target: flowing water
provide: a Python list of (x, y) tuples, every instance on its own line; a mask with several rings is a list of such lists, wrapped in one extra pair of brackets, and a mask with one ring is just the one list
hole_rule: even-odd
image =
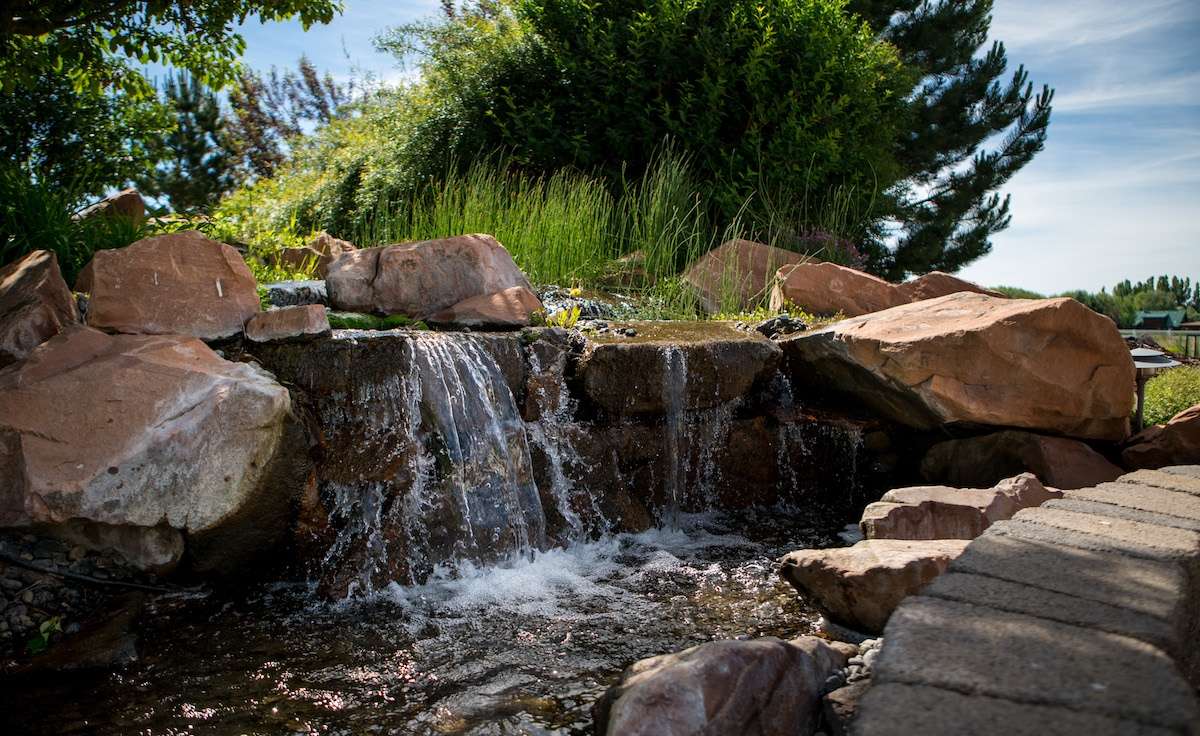
[[(772, 635), (790, 638), (814, 631), (816, 616), (776, 574), (774, 560), (795, 548), (830, 545), (845, 519), (815, 507), (688, 514), (680, 509), (714, 507), (721, 473), (714, 456), (725, 446), (737, 407), (734, 403), (695, 412), (685, 406), (688, 365), (682, 350), (664, 349), (663, 492), (659, 527), (640, 533), (616, 533), (593, 490), (570, 472), (584, 464), (569, 437), (575, 406), (561, 377), (538, 388), (538, 420), (524, 421), (498, 363), (481, 342), (468, 336), (416, 335), (395, 356), (401, 370), (368, 377), (318, 411), (331, 437), (346, 436), (342, 465), (328, 467), (321, 482), (335, 533), (318, 564), (317, 577), (335, 570), (346, 598), (332, 603), (312, 584), (271, 584), (245, 591), (157, 598), (140, 621), (140, 660), (124, 669), (27, 680), (7, 687), (11, 705), (0, 710), (0, 733), (63, 734), (565, 734), (591, 733), (591, 704), (633, 661), (715, 639)], [(858, 451), (854, 432), (791, 425), (778, 429), (777, 456), (761, 458), (780, 467), (780, 486), (804, 490), (813, 480), (795, 470), (822, 463), (808, 445)], [(531, 447), (547, 464), (540, 491), (533, 479)], [(542, 359), (527, 351), (527, 367), (538, 375)], [(834, 432), (833, 444), (813, 431)]]
[(421, 586), (390, 586), (360, 600), (322, 603), (307, 586), (268, 586), (233, 599), (218, 595), (158, 600), (142, 625), (141, 659), (124, 670), (23, 682), (7, 691), (13, 703), (0, 714), (10, 733), (57, 734), (367, 734), (590, 734), (590, 706), (624, 667), (641, 658), (674, 651), (712, 639), (771, 635), (791, 637), (813, 632), (816, 617), (775, 574), (773, 559), (792, 548), (830, 544), (837, 520), (815, 521), (811, 509), (798, 516), (776, 511), (679, 516), (680, 528), (617, 535), (547, 551), (492, 567), (461, 567), (456, 577), (437, 576)]

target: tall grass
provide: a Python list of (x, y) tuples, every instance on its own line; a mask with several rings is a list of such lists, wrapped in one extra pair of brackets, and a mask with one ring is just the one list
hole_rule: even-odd
[(69, 193), (74, 187), (62, 188), (30, 180), (27, 174), (15, 166), (0, 166), (0, 265), (6, 265), (35, 250), (50, 250), (56, 254), (64, 279), (69, 286), (73, 284), (79, 272), (98, 250), (123, 247), (145, 236), (149, 230), (123, 217), (93, 217), (77, 220), (72, 216), (78, 205), (77, 197)]
[[(526, 174), (493, 157), (478, 160), (461, 173), (452, 173), (426, 191), (375, 213), (354, 236), (356, 244), (371, 245), (421, 240), (470, 233), (490, 233), (499, 239), (534, 283), (613, 287), (642, 294), (647, 312), (662, 317), (698, 316), (701, 308), (695, 295), (678, 281), (682, 270), (710, 249), (732, 238), (748, 238), (799, 251), (814, 243), (796, 235), (805, 231), (800, 223), (766, 201), (759, 209), (776, 213), (753, 229), (739, 219), (721, 226), (709, 218), (705, 192), (692, 177), (687, 159), (667, 150), (640, 177), (614, 188), (602, 179), (567, 169), (548, 175)], [(823, 259), (838, 259), (842, 254), (824, 248), (826, 242), (807, 249)], [(837, 207), (844, 207), (842, 196), (828, 198)], [(737, 311), (724, 300), (721, 311)]]

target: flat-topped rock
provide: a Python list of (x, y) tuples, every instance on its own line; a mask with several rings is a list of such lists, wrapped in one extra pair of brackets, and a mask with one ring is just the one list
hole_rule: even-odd
[[(1200, 708), (1193, 688), (1180, 676), (1173, 661), (1157, 647), (1132, 638), (1031, 616), (922, 595), (910, 598), (895, 611), (886, 631), (885, 644), (873, 668), (874, 685), (893, 684), (923, 685), (1026, 704), (1059, 707), (1181, 731), (1200, 723)], [(869, 719), (863, 730), (871, 732), (870, 721), (887, 717), (865, 704), (860, 718)], [(999, 723), (985, 733), (1007, 733)]]
[(808, 391), (836, 390), (902, 424), (924, 430), (953, 425), (1014, 427), (1091, 439), (1122, 440), (1128, 433), (1134, 371), (1128, 349), (1111, 321), (1071, 299), (1011, 300), (970, 293), (958, 293), (850, 319), (782, 341), (789, 364)]
[(738, 309), (748, 309), (758, 305), (769, 295), (779, 269), (785, 265), (802, 263), (811, 259), (803, 254), (743, 239), (733, 239), (706, 253), (684, 272), (683, 281), (695, 290), (703, 308), (710, 313), (720, 312), (724, 307), (731, 311)]
[(1081, 733), (1090, 736), (1164, 736), (1181, 733), (1173, 729), (1061, 706), (1019, 702), (977, 694), (967, 694), (937, 687), (896, 683), (875, 684), (868, 689), (859, 707), (859, 716), (855, 723), (854, 736), (953, 736), (993, 734), (1007, 736), (1074, 736)]
[(961, 489), (942, 486), (925, 486), (895, 489), (884, 494), (880, 502), (869, 504), (864, 511), (860, 523), (864, 536), (869, 539), (974, 539), (995, 522), (1009, 518), (1021, 509), (1040, 505), (1050, 499), (1061, 497), (1061, 492), (1045, 488), (1032, 474), (1027, 473), (1004, 481), (990, 489)]
[(234, 336), (242, 332), (244, 323), (261, 310), (254, 277), (242, 257), (233, 247), (210, 239), (195, 230), (146, 238), (124, 248), (97, 251), (80, 276), (76, 289), (90, 294), (87, 324), (103, 331), (137, 334), (180, 334), (210, 340)]
[(714, 407), (744, 396), (759, 378), (768, 375), (777, 365), (781, 352), (776, 344), (756, 332), (736, 329), (731, 323), (711, 322), (658, 324), (650, 322), (627, 323), (637, 332), (634, 338), (621, 337), (610, 332), (606, 335), (589, 335), (589, 346), (578, 368), (587, 397), (605, 410), (617, 415), (664, 414)]
[(828, 642), (812, 636), (789, 641), (768, 637), (747, 641), (718, 641), (706, 643), (681, 652), (644, 659), (627, 668), (619, 681), (593, 707), (597, 732), (614, 736), (697, 736), (701, 734), (743, 734), (747, 736), (778, 736), (811, 733), (819, 720), (821, 695), (826, 678), (846, 664), (854, 646)]
[(781, 576), (803, 593), (809, 595), (836, 622), (867, 633), (879, 633), (902, 599), (918, 592), (947, 568), (952, 560), (966, 549), (967, 540), (930, 540), (918, 541), (878, 539), (859, 542), (851, 547), (795, 551), (781, 558)]
[(1028, 470), (1049, 486), (1062, 489), (1085, 488), (1117, 478), (1124, 471), (1083, 442), (1063, 437), (1056, 437), (1015, 430), (1007, 430), (976, 437), (943, 441), (933, 446), (922, 459), (921, 472), (926, 480), (961, 487), (984, 487), (1003, 479)]
[(0, 367), (23, 359), (36, 347), (60, 332), (66, 327), (79, 322), (75, 301), (60, 272), (56, 256), (52, 251), (39, 250), (28, 254), (0, 270)]
[(303, 341), (329, 335), (331, 331), (325, 307), (318, 305), (306, 305), (280, 308), (258, 313), (247, 322), (245, 329), (245, 337), (253, 342), (290, 341)]
[(423, 319), (471, 298), (497, 293), (517, 286), (532, 290), (529, 281), (516, 265), (508, 251), (491, 235), (476, 234), (404, 244), (367, 248), (343, 253), (329, 265), (326, 281), (331, 306), (343, 311), (405, 315), (417, 319)]

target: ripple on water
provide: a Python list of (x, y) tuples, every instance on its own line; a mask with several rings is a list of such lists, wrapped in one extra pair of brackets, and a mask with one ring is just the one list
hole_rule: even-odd
[(16, 684), (10, 716), (27, 732), (95, 734), (262, 734), (288, 732), (323, 734), (590, 734), (590, 706), (625, 666), (643, 657), (682, 649), (708, 639), (771, 635), (789, 637), (812, 632), (817, 617), (775, 576), (773, 560), (793, 548), (829, 544), (836, 524), (813, 523), (811, 513), (798, 517), (754, 511), (736, 515), (683, 515), (677, 528), (614, 536), (496, 566), (441, 569), (424, 586), (387, 586), (366, 599), (327, 603), (315, 600), (308, 586), (273, 584), (237, 602), (217, 597), (160, 600), (147, 618), (140, 662), (123, 671)]

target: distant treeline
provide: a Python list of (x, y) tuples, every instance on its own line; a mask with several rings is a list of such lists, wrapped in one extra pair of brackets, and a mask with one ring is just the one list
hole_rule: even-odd
[[(1163, 275), (1136, 282), (1127, 279), (1117, 284), (1110, 290), (1103, 288), (1098, 292), (1079, 290), (1071, 291), (1056, 295), (1074, 298), (1094, 310), (1111, 318), (1123, 329), (1133, 328), (1137, 321), (1137, 312), (1185, 310), (1187, 321), (1200, 319), (1200, 282), (1193, 284), (1191, 278)], [(1046, 298), (1042, 294), (1017, 287), (1001, 286), (996, 289), (1014, 298)]]

